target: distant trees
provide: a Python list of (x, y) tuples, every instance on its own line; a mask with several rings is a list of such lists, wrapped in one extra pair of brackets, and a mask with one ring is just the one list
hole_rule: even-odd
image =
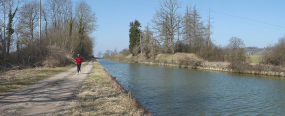
[[(211, 60), (216, 61), (224, 60), (224, 52), (222, 47), (217, 46), (212, 42), (211, 37), (211, 26), (212, 28), (211, 22), (210, 11), (207, 25), (206, 26), (202, 20), (201, 22), (201, 17), (196, 8), (196, 6), (192, 7), (193, 6), (187, 6), (184, 15), (182, 15), (177, 11), (181, 8), (178, 0), (165, 0), (160, 4), (160, 8), (156, 12), (152, 20), (152, 27), (146, 26), (145, 30), (141, 32), (142, 34), (141, 36), (139, 33), (140, 31), (139, 26), (134, 25), (137, 20), (130, 23), (130, 40), (129, 49), (132, 54), (136, 53), (142, 49), (144, 55), (148, 58), (154, 57), (157, 53), (172, 53), (179, 52), (194, 53), (203, 58), (207, 60)], [(137, 43), (142, 35), (142, 48), (140, 50), (139, 47), (140, 45)]]
[(125, 56), (129, 55), (130, 53), (128, 49), (124, 49), (120, 52), (119, 53)]
[(103, 55), (101, 51), (99, 51), (97, 55), (97, 57), (102, 57), (102, 55)]
[[(152, 21), (153, 23), (153, 32), (154, 30), (156, 40), (159, 42), (160, 48), (161, 53), (172, 53), (179, 52), (194, 53), (207, 60), (213, 60), (217, 61), (219, 60), (223, 60), (223, 51), (221, 47), (214, 45), (211, 39), (211, 33), (212, 35), (211, 29), (212, 25), (211, 24), (211, 20), (210, 11), (209, 13), (208, 22), (206, 26), (202, 20), (201, 22), (201, 17), (196, 8), (196, 6), (192, 7), (193, 6), (187, 6), (184, 15), (179, 14), (178, 11), (180, 9), (180, 5), (177, 0), (164, 0), (160, 7), (157, 11)], [(214, 53), (218, 51), (220, 53)]]
[[(135, 50), (135, 47), (137, 47), (137, 50), (140, 43), (138, 42), (140, 42), (141, 32), (140, 28), (141, 26), (140, 22), (137, 20), (133, 21), (135, 22), (130, 22), (129, 37), (129, 49), (130, 53), (134, 54), (133, 55), (137, 52), (133, 51)], [(137, 51), (138, 53), (138, 50)]]
[(110, 50), (106, 50), (104, 54), (104, 58), (107, 58), (111, 56), (112, 52)]

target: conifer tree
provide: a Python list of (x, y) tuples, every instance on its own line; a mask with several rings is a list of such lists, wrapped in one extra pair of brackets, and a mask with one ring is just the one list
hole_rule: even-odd
[(140, 36), (141, 31), (140, 29), (141, 25), (139, 21), (137, 20), (133, 21), (135, 22), (130, 22), (129, 37), (129, 52), (133, 54), (134, 54), (133, 50), (135, 46), (139, 45), (140, 39), (141, 34)]

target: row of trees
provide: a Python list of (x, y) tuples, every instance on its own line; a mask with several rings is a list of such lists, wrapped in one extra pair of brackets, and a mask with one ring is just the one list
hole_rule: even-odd
[(211, 39), (211, 17), (209, 11), (209, 16), (206, 23), (200, 20), (202, 19), (195, 6), (187, 6), (183, 16), (178, 11), (181, 7), (177, 0), (164, 0), (161, 4), (159, 9), (157, 9), (156, 13), (152, 21), (152, 26), (146, 26), (143, 32), (140, 28), (141, 26), (138, 20), (130, 23), (129, 37), (130, 37), (129, 51), (134, 55), (136, 55), (142, 52), (149, 58), (154, 56), (158, 53), (170, 53), (172, 54), (176, 52), (194, 53), (207, 60), (218, 61), (224, 60), (237, 61), (245, 61), (245, 56), (244, 45), (243, 41), (239, 38), (234, 37), (230, 39), (230, 44), (225, 48), (220, 47), (214, 44)]
[[(0, 41), (0, 61), (0, 65), (4, 65), (16, 63), (22, 63), (32, 59), (30, 57), (37, 57), (40, 61), (45, 57), (47, 46), (54, 46), (73, 54), (79, 53), (86, 56), (93, 54), (93, 44), (94, 38), (90, 37), (90, 33), (96, 29), (96, 20), (95, 13), (93, 13), (90, 6), (84, 1), (80, 1), (74, 6), (71, 0), (46, 0), (43, 4), (40, 11), (39, 2), (37, 1), (32, 1), (22, 2), (19, 0), (0, 0), (0, 5), (2, 17), (1, 16)], [(39, 14), (41, 14), (41, 28), (40, 25), (39, 18)], [(39, 27), (42, 31), (39, 37)], [(43, 56), (40, 58), (38, 57)]]

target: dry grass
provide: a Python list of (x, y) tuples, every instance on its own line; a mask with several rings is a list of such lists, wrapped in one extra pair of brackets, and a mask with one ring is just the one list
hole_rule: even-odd
[(40, 80), (51, 76), (57, 73), (62, 72), (67, 70), (72, 67), (71, 66), (67, 66), (67, 67), (47, 68), (34, 68), (19, 70), (11, 70), (6, 72), (2, 72), (0, 76), (0, 94), (3, 94), (12, 90), (15, 89), (22, 87), (22, 86), (34, 83)]
[(203, 62), (203, 66), (207, 67), (220, 68), (226, 68), (231, 64), (228, 62), (211, 62), (205, 61), (207, 62)]
[(56, 115), (74, 115), (72, 116), (85, 115), (83, 116), (90, 115), (109, 115), (131, 115), (138, 116), (143, 115), (143, 111), (137, 108), (135, 102), (135, 100), (128, 95), (124, 90), (120, 89), (118, 89), (116, 84), (108, 76), (101, 65), (99, 63), (95, 62), (93, 68), (91, 72), (84, 82), (77, 95), (76, 94), (76, 99), (72, 101), (68, 104), (67, 110), (62, 111), (64, 112), (60, 112)]
[(173, 54), (158, 54), (155, 60), (164, 61), (162, 60), (170, 62), (173, 60), (174, 61), (186, 60), (185, 61), (187, 60), (196, 61), (203, 61), (203, 59), (199, 58), (194, 54), (188, 53), (177, 53)]

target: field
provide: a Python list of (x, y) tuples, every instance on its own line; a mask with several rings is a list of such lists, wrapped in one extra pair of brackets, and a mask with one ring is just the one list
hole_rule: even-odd
[(263, 60), (261, 55), (249, 55), (251, 56), (247, 56), (246, 62), (251, 63), (259, 63), (263, 61), (261, 60)]

